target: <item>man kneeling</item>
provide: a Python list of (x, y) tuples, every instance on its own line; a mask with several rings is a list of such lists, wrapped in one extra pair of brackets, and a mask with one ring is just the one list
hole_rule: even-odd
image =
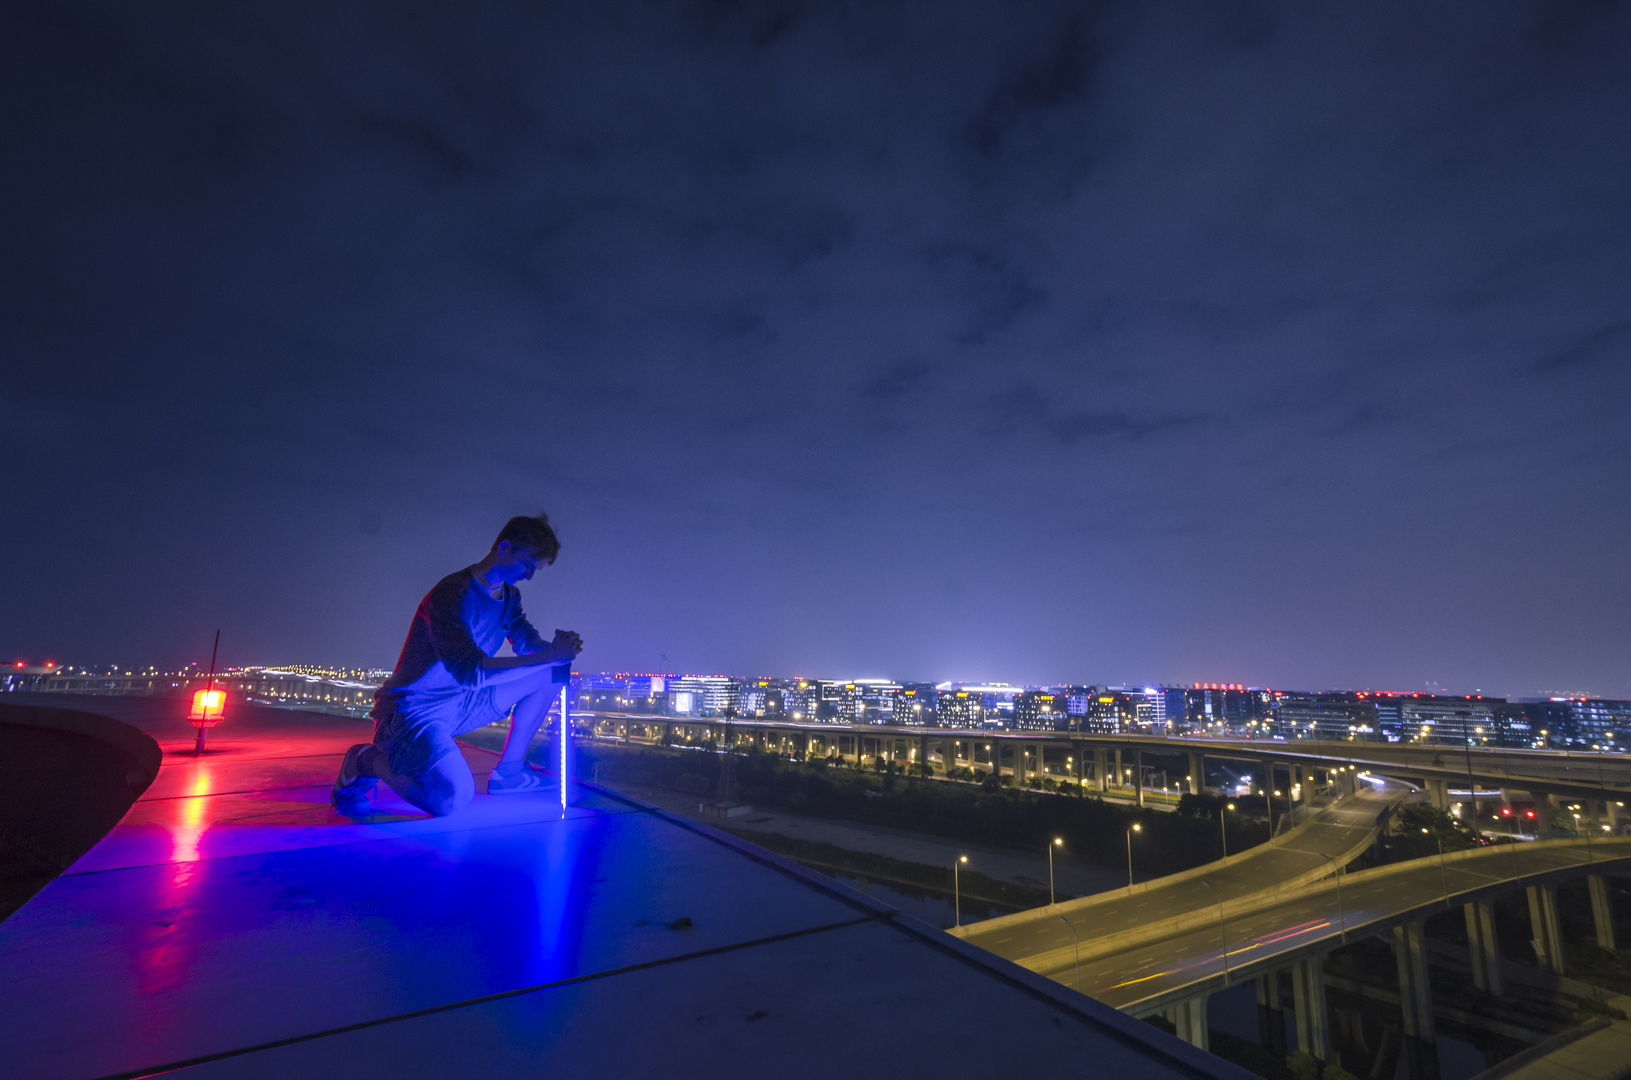
[[(539, 791), (550, 785), (539, 772), (526, 766), (525, 755), (557, 693), (550, 668), (573, 660), (583, 648), (578, 634), (559, 630), (547, 644), (523, 615), (516, 582), (531, 579), (538, 566), (554, 563), (561, 545), (542, 511), (537, 517), (515, 517), (505, 524), (484, 560), (440, 580), (420, 602), (393, 674), (375, 695), (375, 741), (348, 749), (331, 793), (331, 804), (342, 813), (366, 812), (373, 783), (381, 779), (410, 803), (433, 815), (446, 815), (468, 803), (476, 790), (473, 776), (454, 740), (459, 735), (510, 716), (510, 731), (499, 762), (489, 775), (489, 794)], [(499, 658), (492, 655), (507, 640), (516, 656)]]

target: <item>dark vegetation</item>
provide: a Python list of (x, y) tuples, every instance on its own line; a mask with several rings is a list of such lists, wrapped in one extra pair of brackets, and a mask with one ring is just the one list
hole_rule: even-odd
[(1381, 861), (1391, 863), (1438, 856), (1440, 852), (1447, 853), (1488, 845), (1471, 827), (1464, 825), (1454, 816), (1426, 804), (1412, 804), (1400, 808), (1394, 817), (1392, 829), (1381, 837), (1379, 843)]
[[(953, 873), (950, 867), (931, 866), (875, 854), (856, 852), (829, 844), (798, 839), (777, 834), (725, 828), (728, 832), (752, 843), (819, 870), (834, 871), (929, 891), (949, 897), (954, 893)], [(992, 878), (964, 867), (959, 876), (958, 887), (965, 903), (976, 900), (1014, 910), (1022, 910), (1042, 906), (1049, 902), (1048, 890), (1030, 888)], [(1060, 902), (1074, 897), (1059, 891), (1055, 896)], [(964, 922), (975, 921), (965, 907)]]
[[(1043, 851), (1053, 838), (1061, 838), (1073, 857), (1125, 868), (1127, 830), (1136, 822), (1141, 830), (1133, 837), (1133, 862), (1138, 873), (1155, 875), (1175, 872), (1219, 858), (1221, 840), (1216, 812), (1192, 796), (1175, 813), (1115, 806), (1096, 797), (1017, 789), (990, 783), (957, 783), (911, 774), (890, 764), (880, 771), (819, 759), (801, 763), (751, 749), (734, 757), (738, 801), (811, 816), (838, 818), (917, 831), (998, 847)], [(579, 749), (579, 774), (609, 782), (625, 781), (689, 792), (704, 798), (717, 794), (721, 754), (698, 750), (635, 748), (584, 742)], [(1268, 839), (1266, 823), (1230, 813), (1227, 825), (1231, 855)]]

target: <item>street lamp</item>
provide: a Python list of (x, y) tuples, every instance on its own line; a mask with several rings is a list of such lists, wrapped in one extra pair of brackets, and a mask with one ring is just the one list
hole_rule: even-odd
[(960, 883), (959, 870), (961, 864), (966, 864), (968, 860), (966, 855), (960, 855), (954, 865), (954, 912), (955, 926), (960, 928)]
[[(1447, 871), (1445, 867), (1444, 854), (1442, 846), (1442, 838), (1434, 833), (1434, 838), (1437, 844), (1440, 857), (1441, 869), (1441, 880), (1445, 900), (1448, 905)], [(1428, 828), (1422, 828), (1422, 833), (1425, 834), (1429, 833)]]
[(1075, 971), (1074, 981), (1076, 990), (1080, 993), (1079, 966), (1079, 939), (1073, 926), (1066, 917), (1061, 915), (1057, 917), (1070, 929), (1073, 940), (1074, 965)]
[(1333, 866), (1339, 912), (1339, 942), (1345, 941), (1345, 912), (1342, 901), (1340, 881), (1341, 875), (1341, 866), (1337, 864), (1335, 858), (1320, 852), (1315, 853), (1331, 862)]
[(1220, 926), (1220, 954), (1226, 985), (1229, 974), (1227, 942), (1223, 900), (1220, 890), (1204, 879), (1200, 882), (1213, 891), (1218, 896), (1218, 903)]
[[(1588, 864), (1592, 863), (1591, 840), (1591, 834), (1589, 828), (1584, 833), (1588, 850)], [(1575, 822), (1576, 834), (1578, 836), (1582, 834), (1582, 829), (1580, 823), (1580, 814), (1576, 812), (1572, 814)]]
[(1133, 871), (1131, 841), (1131, 837), (1134, 832), (1142, 831), (1140, 823), (1134, 823), (1127, 831), (1127, 849), (1129, 880), (1129, 895), (1131, 895), (1133, 883)]
[(1054, 881), (1053, 856), (1055, 847), (1061, 847), (1063, 843), (1062, 838), (1055, 838), (1052, 843), (1048, 848), (1049, 882), (1050, 896), (1050, 907), (1055, 903), (1054, 892)]
[[(1223, 861), (1226, 865), (1227, 859), (1227, 848), (1225, 822), (1225, 811), (1220, 810), (1220, 840), (1222, 841)], [(1229, 802), (1226, 806), (1226, 811), (1233, 811), (1235, 808), (1235, 804)]]

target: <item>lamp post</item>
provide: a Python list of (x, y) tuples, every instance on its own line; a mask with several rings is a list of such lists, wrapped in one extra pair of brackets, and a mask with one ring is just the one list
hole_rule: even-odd
[(1050, 899), (1050, 907), (1055, 903), (1054, 877), (1053, 860), (1054, 848), (1062, 846), (1062, 838), (1055, 838), (1048, 848), (1049, 881)]
[[(1443, 889), (1444, 899), (1448, 905), (1447, 871), (1445, 866), (1444, 855), (1441, 838), (1434, 833), (1434, 838), (1438, 846), (1441, 868), (1441, 882)], [(1422, 834), (1428, 834), (1429, 830), (1423, 827)]]
[(1236, 808), (1234, 803), (1227, 803), (1224, 810), (1220, 810), (1220, 837), (1223, 853), (1222, 860), (1226, 865), (1227, 859), (1227, 849), (1225, 819), (1225, 811), (1232, 811)]
[(1060, 915), (1059, 920), (1064, 923), (1071, 932), (1073, 940), (1074, 966), (1074, 981), (1075, 989), (1080, 993), (1079, 966), (1079, 939), (1073, 925), (1064, 916)]
[[(1590, 829), (1584, 830), (1588, 852), (1588, 864), (1592, 863), (1591, 836)], [(1577, 812), (1572, 814), (1575, 824), (1577, 837), (1582, 834), (1582, 827), (1580, 822), (1581, 815)]]
[(1220, 954), (1226, 985), (1229, 977), (1228, 955), (1226, 931), (1226, 925), (1224, 919), (1224, 912), (1223, 899), (1220, 890), (1204, 879), (1200, 882), (1217, 894), (1220, 925)]
[(966, 855), (960, 855), (953, 865), (954, 873), (954, 912), (955, 926), (960, 928), (960, 879), (959, 872), (961, 864), (966, 864), (968, 860)]
[(1331, 862), (1333, 866), (1339, 912), (1339, 942), (1345, 941), (1345, 912), (1342, 901), (1340, 880), (1342, 867), (1336, 863), (1334, 858), (1321, 852), (1316, 853)]
[(1134, 832), (1141, 831), (1141, 825), (1135, 822), (1127, 831), (1127, 855), (1128, 861), (1129, 883), (1128, 889), (1131, 896), (1133, 882), (1133, 865), (1132, 860), (1131, 837)]
[(1272, 802), (1272, 793), (1273, 770), (1272, 764), (1269, 769), (1269, 782), (1263, 785), (1270, 837), (1272, 839), (1274, 835), (1274, 816)]

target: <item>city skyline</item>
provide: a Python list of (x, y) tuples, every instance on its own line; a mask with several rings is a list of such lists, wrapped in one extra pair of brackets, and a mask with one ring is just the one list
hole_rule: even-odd
[[(698, 679), (727, 680), (744, 686), (760, 679), (784, 683), (899, 687), (931, 687), (937, 690), (958, 690), (1018, 694), (1028, 691), (1074, 688), (1127, 692), (1175, 690), (1204, 690), (1311, 695), (1340, 694), (1381, 697), (1416, 697), (1483, 698), (1519, 701), (1631, 700), (1578, 690), (1497, 691), (1485, 688), (1458, 689), (1441, 686), (1421, 689), (1388, 688), (1287, 683), (1274, 686), (1228, 682), (1179, 682), (1164, 680), (1094, 680), (1078, 678), (1038, 683), (1019, 683), (1000, 680), (917, 679), (870, 676), (832, 677), (816, 674), (755, 673), (735, 674), (715, 671), (657, 670), (592, 670), (573, 665), (573, 679), (621, 678)], [(64, 663), (52, 660), (27, 661), (15, 659), (0, 674), (25, 675), (167, 676), (205, 677), (208, 665), (197, 661), (172, 668), (154, 664)], [(223, 678), (235, 673), (266, 672), (332, 679), (362, 680), (377, 685), (390, 675), (391, 667), (364, 668), (305, 663), (283, 664), (251, 663), (219, 666), (215, 673)]]

